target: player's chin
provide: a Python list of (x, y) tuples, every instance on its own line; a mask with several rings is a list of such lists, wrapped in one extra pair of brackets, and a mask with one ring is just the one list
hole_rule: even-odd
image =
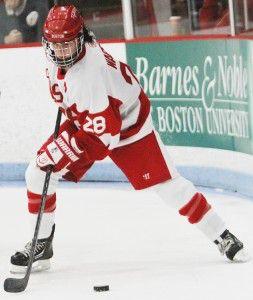
[(70, 57), (72, 56), (67, 56), (59, 57), (57, 55), (56, 59), (59, 61), (66, 61), (72, 58)]

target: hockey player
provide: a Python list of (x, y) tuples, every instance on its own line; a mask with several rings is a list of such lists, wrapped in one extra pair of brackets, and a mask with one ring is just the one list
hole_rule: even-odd
[[(45, 175), (45, 169), (50, 165), (55, 166), (51, 178), (44, 213), (42, 220), (34, 261), (34, 268), (43, 269), (49, 268), (50, 259), (53, 255), (52, 243), (55, 229), (54, 220), (56, 204), (56, 193), (57, 183), (60, 177), (70, 181), (78, 182), (97, 159), (101, 160), (107, 156), (122, 170), (136, 190), (146, 189), (152, 187), (156, 192), (169, 206), (173, 207), (206, 235), (208, 239), (216, 244), (220, 252), (230, 261), (241, 261), (245, 260), (243, 243), (236, 238), (227, 228), (223, 221), (207, 201), (204, 195), (197, 190), (191, 182), (179, 175), (152, 124), (150, 113), (150, 102), (129, 66), (116, 60), (108, 53), (102, 47), (87, 29), (79, 12), (73, 5), (67, 6), (55, 6), (50, 10), (44, 26), (43, 44), (49, 63), (47, 74), (51, 94), (54, 101), (62, 110), (66, 117), (66, 121), (61, 125), (59, 136), (54, 141), (52, 135), (39, 150), (36, 158), (30, 163), (26, 172), (27, 195), (29, 212), (35, 224), (40, 204)], [(22, 251), (16, 252), (11, 258), (12, 272), (21, 272), (25, 270), (30, 255), (31, 242), (29, 242)]]

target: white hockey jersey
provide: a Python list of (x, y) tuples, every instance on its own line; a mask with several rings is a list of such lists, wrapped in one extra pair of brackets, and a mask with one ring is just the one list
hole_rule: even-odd
[(85, 55), (69, 69), (65, 75), (51, 62), (47, 71), (47, 77), (49, 78), (50, 90), (53, 99), (63, 110), (66, 117), (73, 122), (79, 130), (75, 136), (78, 144), (83, 148), (89, 149), (90, 152), (96, 153), (95, 159), (103, 159), (113, 149), (131, 143), (140, 139), (152, 132), (153, 128), (150, 113), (150, 104), (149, 100), (143, 91), (137, 79), (128, 65), (116, 60), (102, 48), (100, 44), (96, 43), (93, 45), (86, 44), (85, 49)]

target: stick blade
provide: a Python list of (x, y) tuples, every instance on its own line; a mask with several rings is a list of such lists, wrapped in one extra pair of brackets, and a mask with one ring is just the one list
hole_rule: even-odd
[(15, 293), (23, 292), (26, 288), (27, 284), (27, 282), (26, 278), (6, 278), (4, 282), (4, 289), (6, 292)]

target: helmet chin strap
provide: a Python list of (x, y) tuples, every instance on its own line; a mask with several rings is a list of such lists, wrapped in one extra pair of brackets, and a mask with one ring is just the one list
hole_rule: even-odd
[(63, 68), (71, 68), (69, 67), (73, 66), (76, 61), (78, 56), (77, 52), (73, 53), (75, 54), (69, 56), (65, 58), (58, 58), (56, 55), (56, 59), (55, 63), (58, 67)]

